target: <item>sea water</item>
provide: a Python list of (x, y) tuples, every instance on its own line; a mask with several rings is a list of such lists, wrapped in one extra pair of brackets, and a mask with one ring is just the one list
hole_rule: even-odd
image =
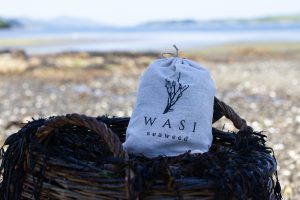
[(220, 27), (209, 29), (190, 29), (186, 30), (172, 29), (160, 29), (154, 30), (152, 29), (138, 28), (94, 29), (75, 29), (71, 30), (55, 29), (50, 30), (40, 29), (24, 29), (0, 30), (0, 50), (13, 48), (24, 49), (28, 54), (45, 53), (57, 53), (65, 51), (159, 51), (163, 49), (168, 48), (175, 44), (182, 50), (198, 50), (210, 46), (228, 43), (245, 42), (283, 42), (300, 41), (300, 24), (286, 27), (278, 26), (254, 28), (249, 27), (237, 28)]

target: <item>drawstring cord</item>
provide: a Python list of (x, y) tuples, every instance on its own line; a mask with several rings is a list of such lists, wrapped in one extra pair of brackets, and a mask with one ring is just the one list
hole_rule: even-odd
[(166, 58), (166, 55), (171, 55), (173, 57), (178, 57), (179, 55), (179, 50), (175, 44), (173, 45), (174, 49), (175, 47), (176, 53), (164, 52), (166, 53), (161, 53), (161, 58)]

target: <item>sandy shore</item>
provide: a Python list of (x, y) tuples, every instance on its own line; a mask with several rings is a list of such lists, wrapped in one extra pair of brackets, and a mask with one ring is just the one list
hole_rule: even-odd
[[(94, 116), (106, 114), (120, 116), (130, 116), (133, 108), (139, 76), (151, 61), (159, 57), (159, 53), (82, 53), (71, 53), (31, 56), (27, 56), (24, 52), (16, 51), (14, 52), (1, 52), (0, 57), (0, 135), (2, 143), (6, 136), (17, 131), (22, 123), (34, 118), (71, 113), (82, 113)], [(183, 53), (182, 56), (198, 61), (210, 70), (217, 86), (218, 98), (232, 106), (257, 131), (264, 131), (268, 138), (268, 145), (274, 148), (278, 161), (279, 175), (285, 199), (300, 199), (300, 86), (299, 76), (300, 72), (300, 44), (267, 44), (251, 45), (232, 45), (209, 49), (204, 51)], [(232, 124), (225, 119), (215, 125), (221, 127), (224, 123), (226, 129), (233, 130)]]

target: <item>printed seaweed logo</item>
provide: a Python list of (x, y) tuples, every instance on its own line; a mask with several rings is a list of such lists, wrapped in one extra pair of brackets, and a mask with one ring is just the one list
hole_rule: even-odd
[(176, 81), (173, 80), (172, 82), (169, 80), (165, 79), (166, 83), (165, 84), (166, 90), (167, 88), (168, 97), (167, 104), (164, 110), (163, 114), (174, 111), (174, 109), (173, 107), (176, 103), (182, 96), (185, 90), (187, 90), (189, 87), (189, 85), (182, 85), (180, 82), (180, 78), (181, 74), (180, 71)]

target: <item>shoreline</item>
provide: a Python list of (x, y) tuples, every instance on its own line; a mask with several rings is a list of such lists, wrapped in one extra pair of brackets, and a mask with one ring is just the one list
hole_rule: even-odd
[[(120, 57), (125, 59), (124, 66), (128, 65), (134, 65), (134, 59), (141, 57), (143, 59), (141, 67), (145, 67), (148, 62), (161, 56), (161, 52), (157, 51), (65, 51), (57, 53), (33, 54), (28, 54), (25, 50), (9, 48), (7, 49), (0, 50), (0, 74), (13, 73), (17, 74), (29, 71), (40, 70), (42, 66), (43, 69), (54, 70), (87, 69), (93, 70), (100, 69), (110, 69), (123, 63), (117, 59)], [(268, 61), (273, 60), (285, 60), (289, 59), (294, 60), (300, 59), (300, 42), (265, 42), (254, 42), (232, 43), (217, 45), (195, 50), (195, 49), (185, 51), (180, 49), (180, 56), (192, 59), (201, 62), (230, 63), (231, 62), (251, 62), (256, 59)], [(165, 52), (174, 52), (173, 46), (165, 49)]]
[[(238, 51), (248, 50), (251, 49), (255, 51), (263, 51), (266, 53), (284, 53), (288, 51), (300, 51), (300, 41), (283, 41), (255, 41), (233, 42), (227, 42), (216, 44), (212, 44), (204, 46), (200, 46), (197, 48), (193, 47), (180, 49), (180, 53), (185, 53), (189, 55), (198, 54), (202, 54), (206, 55), (210, 53), (215, 53), (222, 54), (230, 52), (239, 53)], [(153, 50), (93, 50), (79, 50), (81, 49), (67, 50), (62, 49), (58, 52), (32, 53), (27, 53), (25, 48), (19, 47), (22, 44), (27, 44), (31, 46), (35, 46), (36, 45), (41, 46), (53, 43), (54, 42), (58, 42), (62, 44), (74, 41), (76, 42), (76, 40), (70, 39), (34, 39), (30, 40), (24, 39), (14, 39), (8, 40), (0, 38), (0, 44), (4, 46), (0, 47), (0, 54), (7, 53), (18, 52), (22, 52), (27, 55), (33, 56), (54, 55), (64, 54), (81, 53), (85, 53), (93, 55), (98, 54), (137, 54), (150, 54), (159, 53), (164, 50), (174, 50), (171, 44), (169, 47)], [(109, 41), (88, 39), (83, 41), (92, 43), (96, 41), (100, 41), (104, 43), (111, 41)], [(9, 44), (19, 44), (17, 45), (5, 46), (5, 41)], [(77, 42), (80, 43), (80, 41)]]

